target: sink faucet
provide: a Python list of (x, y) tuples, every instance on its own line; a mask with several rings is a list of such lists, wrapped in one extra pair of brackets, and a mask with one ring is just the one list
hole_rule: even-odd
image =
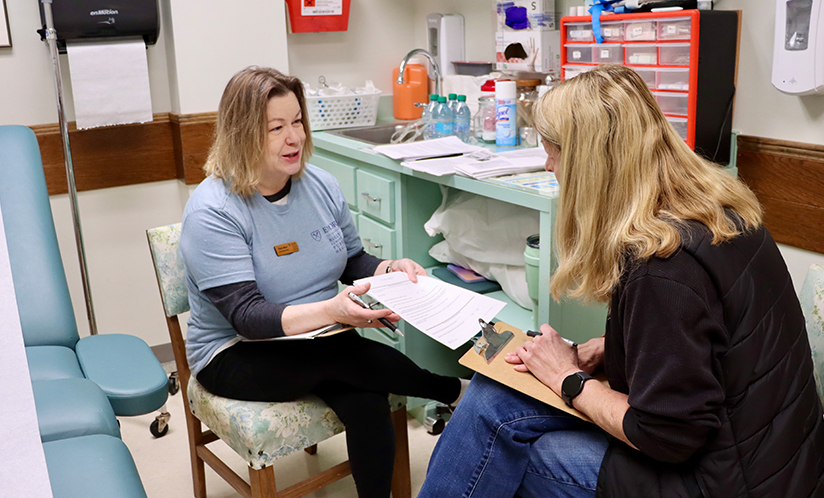
[(440, 69), (437, 61), (427, 50), (418, 48), (411, 51), (406, 55), (399, 66), (397, 82), (399, 84), (404, 84), (404, 72), (409, 59), (416, 54), (421, 54), (427, 58), (434, 73), (435, 89), (435, 93), (439, 95), (441, 94), (441, 86), (442, 78)]

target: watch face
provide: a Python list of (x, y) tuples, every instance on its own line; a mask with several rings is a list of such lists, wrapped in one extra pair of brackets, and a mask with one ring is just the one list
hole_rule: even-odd
[(571, 398), (579, 394), (582, 389), (583, 380), (577, 373), (569, 375), (565, 378), (562, 384), (562, 393), (566, 396)]

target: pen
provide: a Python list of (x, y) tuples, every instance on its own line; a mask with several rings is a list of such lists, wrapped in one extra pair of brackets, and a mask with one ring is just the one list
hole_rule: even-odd
[[(348, 295), (351, 300), (360, 306), (365, 309), (371, 309), (371, 307), (364, 302), (359, 296), (349, 291)], [(403, 337), (403, 333), (393, 324), (389, 320), (385, 318), (379, 318), (379, 321), (385, 326), (394, 332)]]
[[(539, 331), (535, 331), (529, 330), (525, 333), (530, 337), (534, 337), (542, 335), (543, 334)], [(562, 337), (563, 341), (567, 343), (570, 347), (577, 348), (578, 344), (568, 339)]]

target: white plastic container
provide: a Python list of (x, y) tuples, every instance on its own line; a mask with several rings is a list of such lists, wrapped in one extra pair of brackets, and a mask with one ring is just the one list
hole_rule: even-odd
[(666, 65), (689, 66), (690, 62), (690, 43), (668, 43), (659, 45), (659, 63), (662, 65)]
[(657, 40), (689, 40), (691, 36), (691, 20), (688, 18), (670, 18), (663, 20), (659, 20), (657, 24)]
[(518, 140), (516, 107), (517, 93), (515, 81), (497, 81), (495, 88), (496, 110), (496, 145), (503, 147), (513, 147), (517, 145)]
[(658, 61), (658, 57), (657, 46), (654, 44), (627, 44), (624, 46), (625, 64), (628, 65), (656, 65)]
[(602, 63), (616, 63), (620, 64), (623, 60), (623, 46), (620, 44), (615, 44), (611, 43), (609, 44), (603, 43), (605, 44), (597, 44), (592, 46), (592, 58), (593, 62), (601, 64)]
[(655, 88), (662, 90), (670, 90), (689, 91), (689, 68), (658, 68), (656, 71), (656, 81)]
[(585, 44), (568, 44), (565, 46), (567, 55), (567, 62), (572, 63), (589, 63), (593, 62), (592, 50), (593, 45)]
[(306, 96), (306, 104), (309, 115), (310, 127), (313, 131), (329, 129), (369, 126), (376, 124), (378, 105), (381, 91), (371, 94), (359, 94), (328, 96)]
[(679, 92), (664, 92), (657, 91), (652, 92), (656, 99), (661, 110), (664, 114), (682, 116), (687, 116), (688, 112), (688, 94)]

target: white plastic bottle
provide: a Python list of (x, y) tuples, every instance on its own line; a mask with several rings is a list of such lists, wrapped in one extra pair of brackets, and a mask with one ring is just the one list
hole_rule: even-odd
[(459, 139), (468, 144), (470, 137), (470, 133), (471, 113), (467, 104), (466, 103), (466, 95), (458, 95), (457, 100), (458, 104), (454, 122), (455, 134)]
[(423, 110), (421, 119), (423, 120), (423, 135), (424, 139), (430, 139), (435, 138), (435, 124), (433, 116), (435, 108), (438, 104), (438, 94), (430, 94), (429, 98), (429, 102)]
[(515, 81), (497, 81), (495, 88), (496, 110), (496, 145), (502, 147), (512, 147), (516, 146), (518, 137), (516, 107), (517, 94)]
[(445, 96), (440, 96), (438, 100), (438, 104), (433, 114), (433, 119), (436, 126), (435, 138), (447, 137), (454, 134), (453, 127), (453, 122), (454, 118), (451, 110), (448, 106), (447, 101)]

